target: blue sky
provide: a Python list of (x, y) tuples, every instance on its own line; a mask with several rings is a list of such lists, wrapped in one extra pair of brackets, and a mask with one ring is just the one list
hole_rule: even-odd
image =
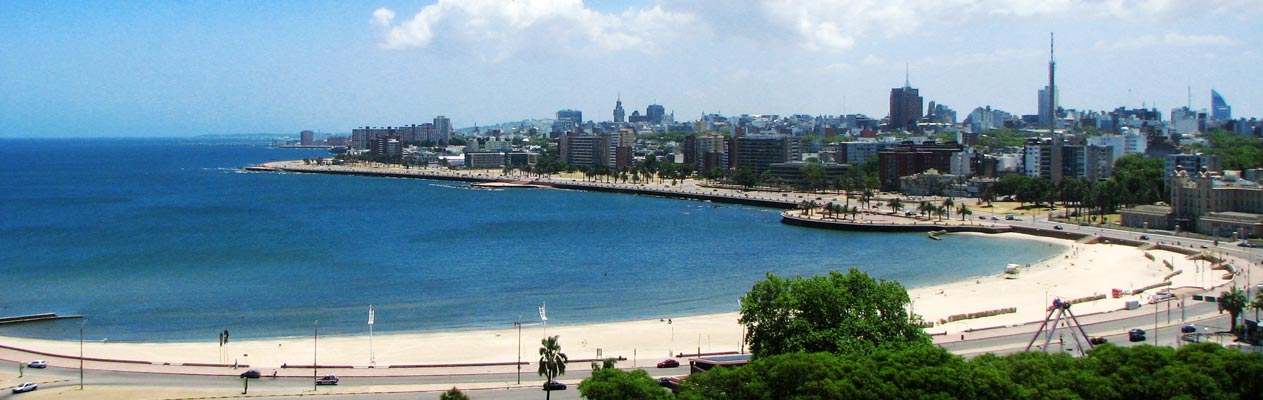
[(730, 0), (634, 1), (520, 0), (205, 2), (0, 2), (0, 137), (127, 136), (182, 136), (229, 133), (345, 132), (355, 126), (420, 123), (445, 114), (459, 127), (551, 115), (559, 108), (581, 109), (587, 119), (607, 120), (620, 92), (628, 113), (656, 101), (685, 121), (708, 111), (728, 114), (863, 113), (880, 118), (886, 115), (889, 89), (903, 84), (905, 62), (924, 98), (946, 104), (962, 115), (984, 104), (1019, 114), (1035, 113), (1037, 90), (1046, 83), (1048, 32), (1057, 33), (1058, 80), (1063, 107), (1085, 109), (1149, 106), (1164, 111), (1185, 104), (1191, 86), (1193, 108), (1208, 108), (1210, 88), (1215, 88), (1232, 104), (1234, 116), (1263, 116), (1263, 80), (1256, 77), (1261, 54), (1263, 2), (1255, 0), (1192, 1), (1170, 0), (964, 0), (746, 1)]

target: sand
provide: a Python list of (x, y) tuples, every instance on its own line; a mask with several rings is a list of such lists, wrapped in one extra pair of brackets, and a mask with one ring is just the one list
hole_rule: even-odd
[[(1023, 269), (1016, 279), (1006, 279), (1002, 265), (995, 266), (996, 274), (944, 284), (909, 289), (913, 311), (928, 321), (942, 321), (952, 315), (1015, 307), (1017, 312), (983, 318), (937, 324), (926, 331), (933, 333), (952, 333), (1042, 320), (1052, 298), (1076, 299), (1104, 293), (1106, 299), (1075, 304), (1075, 313), (1080, 315), (1122, 309), (1126, 300), (1146, 300), (1157, 289), (1116, 299), (1110, 296), (1112, 288), (1131, 289), (1161, 282), (1172, 270), (1163, 265), (1163, 260), (1173, 263), (1174, 270), (1184, 271), (1171, 279), (1173, 287), (1211, 288), (1229, 281), (1221, 280), (1222, 271), (1200, 272), (1206, 263), (1193, 261), (1180, 254), (1158, 250), (1143, 251), (1131, 246), (1104, 244), (1082, 244), (1067, 240), (1020, 235), (1038, 245), (1064, 245), (1064, 252)], [(567, 324), (561, 321), (525, 326), (521, 329), (521, 360), (531, 362), (538, 360), (539, 341), (547, 335), (559, 335), (563, 350), (572, 359), (624, 357), (623, 367), (648, 366), (677, 354), (733, 352), (742, 350), (743, 331), (736, 312), (695, 316), (668, 316), (646, 320), (585, 324)], [(372, 356), (368, 336), (319, 337), (317, 355), (320, 365), (366, 368), (375, 360), (376, 370), (362, 373), (397, 375), (429, 373), (437, 368), (396, 368), (388, 372), (385, 367), (424, 364), (510, 363), (518, 360), (519, 331), (507, 323), (505, 328), (446, 332), (376, 334), (372, 339)], [(180, 363), (245, 363), (266, 370), (287, 366), (312, 365), (313, 337), (232, 341), (222, 349), (216, 341), (175, 343), (86, 343), (84, 351), (86, 357)], [(78, 342), (2, 337), (4, 345), (64, 355), (78, 355)], [(511, 365), (461, 367), (459, 373), (507, 372), (515, 370)], [(524, 373), (534, 374), (534, 366), (527, 366)], [(54, 366), (66, 361), (50, 359)]]

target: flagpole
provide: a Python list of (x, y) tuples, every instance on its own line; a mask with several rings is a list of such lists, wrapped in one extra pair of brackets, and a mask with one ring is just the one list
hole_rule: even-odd
[(375, 354), (373, 348), (373, 336), (374, 314), (374, 310), (372, 305), (370, 305), (369, 310), (369, 315), (368, 324), (370, 332), (370, 366), (375, 366)]

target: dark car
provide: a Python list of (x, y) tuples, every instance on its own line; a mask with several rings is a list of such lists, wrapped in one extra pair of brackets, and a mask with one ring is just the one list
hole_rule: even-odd
[(261, 377), (261, 373), (257, 370), (249, 370), (239, 375), (241, 378), (256, 379), (260, 378)]
[(565, 384), (555, 381), (549, 381), (543, 384), (543, 391), (555, 391), (566, 390), (567, 386)]
[(678, 361), (674, 359), (668, 359), (661, 362), (657, 363), (657, 368), (674, 368), (680, 365)]
[(1245, 247), (1249, 248), (1256, 247), (1253, 243), (1247, 241), (1243, 241), (1237, 244), (1237, 246), (1241, 247)]
[(1129, 330), (1128, 335), (1130, 342), (1141, 342), (1146, 340), (1146, 333), (1144, 330), (1136, 328), (1138, 329), (1133, 329)]
[(1181, 327), (1181, 332), (1184, 333), (1195, 333), (1197, 330), (1196, 326), (1192, 324), (1187, 324)]
[(1064, 226), (1060, 225), (1055, 225), (1054, 228), (1056, 230), (1064, 230)]
[(1101, 345), (1107, 343), (1108, 343), (1108, 341), (1105, 337), (1097, 336), (1098, 337), (1093, 337), (1089, 339), (1090, 344), (1095, 345)]
[(1138, 238), (1141, 240), (1150, 240), (1150, 237), (1146, 235), (1142, 235)]
[(336, 375), (327, 375), (315, 380), (316, 385), (337, 385), (340, 380)]

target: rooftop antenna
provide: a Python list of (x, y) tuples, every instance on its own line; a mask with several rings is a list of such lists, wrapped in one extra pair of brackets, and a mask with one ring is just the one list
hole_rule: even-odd
[(905, 88), (909, 88), (910, 86), (910, 80), (909, 67), (908, 63), (905, 63)]

